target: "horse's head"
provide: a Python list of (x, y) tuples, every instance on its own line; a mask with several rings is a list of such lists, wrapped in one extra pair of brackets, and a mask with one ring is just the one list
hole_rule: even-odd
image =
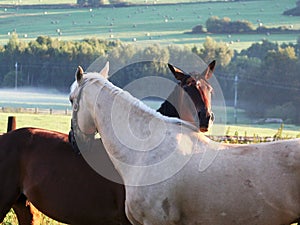
[[(197, 121), (201, 132), (206, 132), (213, 121), (214, 117), (211, 107), (211, 96), (213, 89), (208, 81), (212, 76), (216, 63), (214, 59), (208, 66), (202, 74), (198, 74), (194, 72), (190, 74), (170, 64), (167, 64), (175, 77), (179, 82), (179, 84), (170, 95), (165, 103), (161, 107), (158, 111), (168, 116), (175, 116), (187, 121), (193, 122)], [(188, 94), (186, 97), (182, 97), (184, 91)], [(173, 98), (172, 103), (168, 102), (168, 100)], [(169, 106), (174, 103), (176, 106)], [(192, 115), (194, 114), (195, 111), (197, 115)], [(199, 118), (194, 118), (196, 116)]]
[[(94, 118), (94, 115), (91, 114), (93, 107), (94, 107), (95, 99), (91, 99), (94, 95), (91, 94), (99, 92), (93, 85), (89, 85), (96, 81), (102, 77), (106, 78), (108, 75), (109, 65), (108, 61), (105, 66), (100, 73), (93, 73), (85, 74), (82, 68), (79, 65), (75, 74), (75, 80), (71, 87), (71, 92), (69, 98), (73, 108), (72, 121), (72, 129), (81, 131), (85, 135), (94, 135), (97, 130)], [(83, 88), (87, 86), (90, 88)]]

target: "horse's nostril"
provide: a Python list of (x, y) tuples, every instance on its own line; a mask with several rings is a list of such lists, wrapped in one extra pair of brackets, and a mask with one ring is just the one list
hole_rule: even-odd
[(208, 130), (208, 128), (202, 127), (200, 129), (201, 132), (207, 132)]
[(211, 112), (210, 118), (213, 122), (215, 119), (215, 117), (213, 112)]

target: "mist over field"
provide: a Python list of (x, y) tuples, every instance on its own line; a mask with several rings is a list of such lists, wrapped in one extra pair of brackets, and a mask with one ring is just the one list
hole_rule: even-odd
[(8, 89), (0, 89), (0, 106), (8, 108), (35, 108), (50, 109), (48, 108), (60, 110), (71, 109), (71, 105), (68, 99), (69, 99), (68, 93), (62, 93), (57, 91), (53, 89), (33, 88), (19, 88), (17, 89), (12, 88)]
[[(20, 88), (16, 89), (12, 88), (2, 88), (0, 91), (0, 107), (9, 108), (33, 108), (44, 109), (65, 110), (71, 110), (71, 104), (69, 101), (69, 93), (63, 93), (53, 89), (41, 88)], [(154, 109), (160, 108), (161, 101), (144, 100), (145, 103), (150, 107)]]

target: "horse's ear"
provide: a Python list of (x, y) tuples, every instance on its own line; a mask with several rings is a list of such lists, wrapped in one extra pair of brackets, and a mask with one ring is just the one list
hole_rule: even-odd
[(109, 66), (109, 61), (107, 62), (106, 63), (103, 69), (101, 70), (100, 75), (107, 79), (108, 78)]
[(216, 61), (217, 60), (213, 60), (208, 66), (204, 72), (203, 71), (203, 75), (207, 81), (209, 79), (212, 77), (214, 69), (215, 69)]
[(181, 81), (182, 80), (187, 76), (184, 71), (183, 71), (180, 69), (176, 67), (171, 64), (168, 63), (168, 66), (171, 71), (177, 80)]
[(76, 77), (77, 82), (80, 82), (83, 76), (84, 71), (83, 70), (81, 66), (78, 66), (75, 74), (75, 79)]

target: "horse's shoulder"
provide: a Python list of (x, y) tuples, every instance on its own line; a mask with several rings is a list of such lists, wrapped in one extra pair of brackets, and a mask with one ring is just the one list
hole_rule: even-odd
[(32, 130), (33, 134), (34, 134), (48, 138), (55, 139), (64, 140), (62, 141), (67, 141), (68, 139), (68, 135), (60, 132), (44, 129), (41, 129), (37, 128), (37, 129)]

